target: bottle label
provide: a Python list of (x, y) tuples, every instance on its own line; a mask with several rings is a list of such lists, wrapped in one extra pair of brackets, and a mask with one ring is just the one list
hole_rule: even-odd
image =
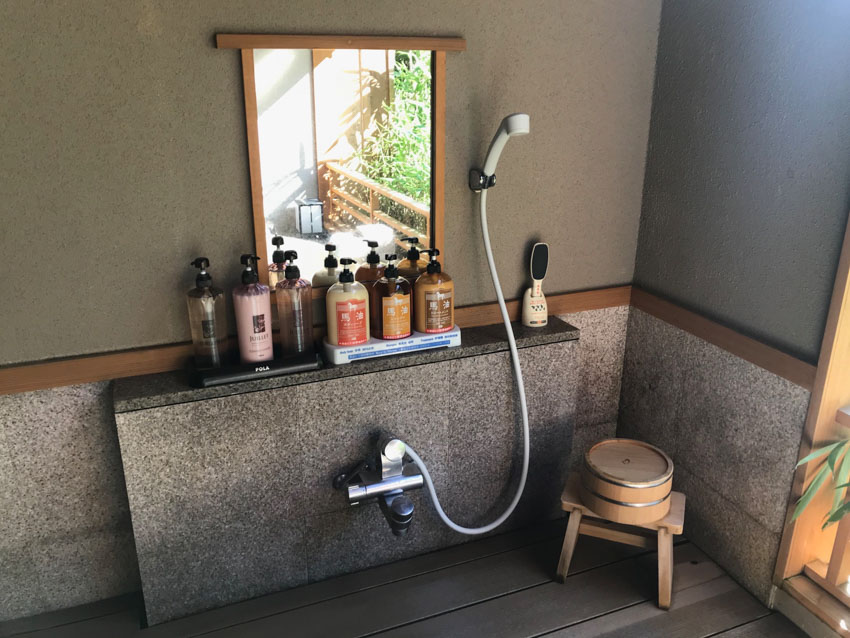
[(352, 299), (352, 300), (336, 303), (337, 324), (338, 346), (359, 345), (368, 341), (366, 310), (366, 301), (361, 299)]
[(433, 291), (429, 291), (425, 293), (425, 302), (426, 304), (425, 313), (426, 333), (432, 333), (447, 332), (453, 328), (453, 310), (452, 289), (438, 289)]
[(382, 325), (382, 335), (384, 339), (399, 339), (410, 336), (411, 332), (410, 294), (396, 294), (382, 299)]
[(266, 330), (265, 314), (260, 314), (258, 315), (253, 315), (253, 330), (254, 334), (264, 333)]
[(201, 322), (203, 338), (206, 339), (215, 339), (216, 336), (215, 331), (215, 320), (202, 320)]

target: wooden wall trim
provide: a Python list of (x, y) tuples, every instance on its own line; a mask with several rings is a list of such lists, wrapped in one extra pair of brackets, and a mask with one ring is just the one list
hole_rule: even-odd
[[(191, 343), (180, 343), (111, 353), (98, 354), (4, 367), (0, 368), (0, 395), (134, 376), (178, 370), (185, 367), (192, 352)], [(551, 314), (560, 314), (625, 305), (629, 303), (630, 285), (575, 293), (560, 294), (547, 297)], [(456, 308), (456, 322), (463, 328), (501, 322), (498, 306), (496, 302)], [(507, 302), (512, 318), (519, 319), (519, 301)]]
[[(580, 292), (551, 295), (547, 297), (551, 316), (628, 305), (635, 307), (809, 390), (814, 386), (815, 367), (633, 286), (620, 286)], [(0, 395), (68, 385), (177, 370), (185, 367), (191, 354), (191, 343), (175, 344), (11, 366), (0, 368)], [(462, 328), (494, 324), (502, 321), (497, 303), (485, 303), (456, 308), (455, 315), (457, 324)], [(512, 321), (520, 318), (520, 300), (511, 300), (506, 304)]]
[[(559, 315), (589, 310), (628, 305), (631, 292), (631, 286), (622, 286), (587, 291), (546, 296), (550, 315)], [(502, 321), (499, 307), (497, 303), (487, 303), (460, 307), (455, 310), (455, 321), (461, 328), (495, 324)], [(521, 310), (520, 300), (509, 300), (506, 304), (511, 321), (520, 320)]]
[(814, 388), (816, 367), (704, 317), (636, 287), (632, 287), (631, 305), (685, 331), (792, 382), (810, 391)]
[(240, 49), (244, 50), (255, 49), (403, 49), (445, 51), (466, 51), (466, 39), (455, 37), (427, 37), (348, 35), (286, 35), (264, 34), (216, 34), (216, 46), (220, 49)]
[(184, 366), (192, 353), (192, 343), (180, 343), (111, 353), (90, 355), (0, 368), (0, 395), (141, 375), (177, 370)]

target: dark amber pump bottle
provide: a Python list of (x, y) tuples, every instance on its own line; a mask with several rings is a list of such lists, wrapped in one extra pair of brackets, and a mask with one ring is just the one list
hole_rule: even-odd
[(377, 281), (384, 275), (385, 265), (381, 263), (379, 254), (375, 250), (378, 246), (378, 242), (370, 240), (365, 240), (371, 250), (366, 258), (366, 263), (357, 268), (355, 275), (355, 280), (369, 287), (371, 283)]
[(387, 340), (400, 339), (410, 336), (412, 332), (412, 304), (411, 285), (409, 281), (399, 275), (398, 269), (394, 263), (397, 257), (393, 255), (386, 255), (387, 265), (383, 277), (373, 284), (370, 296), (371, 312), (371, 333), (373, 337)]
[(431, 259), (428, 265), (426, 273), (419, 276), (415, 288), (415, 314), (414, 327), (417, 332), (428, 333), (438, 333), (450, 331), (454, 326), (454, 283), (449, 275), (442, 271), (441, 264), (436, 260), (440, 253), (438, 249), (427, 250)]
[(399, 262), (398, 267), (399, 274), (407, 279), (413, 284), (419, 276), (427, 270), (428, 261), (420, 256), (420, 252), (418, 245), (420, 240), (416, 237), (411, 236), (402, 238), (410, 245), (405, 254), (405, 259)]

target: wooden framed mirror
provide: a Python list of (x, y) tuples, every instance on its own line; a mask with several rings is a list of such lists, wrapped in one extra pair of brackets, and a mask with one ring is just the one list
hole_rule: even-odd
[(266, 283), (273, 235), (284, 237), (284, 249), (297, 251), (302, 275), (308, 278), (323, 267), (325, 243), (336, 244), (338, 257), (364, 258), (368, 250), (365, 240), (377, 240), (380, 253), (401, 253), (408, 235), (444, 252), (445, 52), (466, 50), (461, 38), (220, 34), (216, 38), (217, 48), (241, 50), (255, 249), (262, 262), (260, 277)]

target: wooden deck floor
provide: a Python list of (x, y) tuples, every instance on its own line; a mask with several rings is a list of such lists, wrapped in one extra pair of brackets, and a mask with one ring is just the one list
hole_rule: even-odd
[[(563, 529), (561, 522), (488, 538), (449, 549), (217, 609), (146, 629), (140, 629), (141, 599), (134, 595), (0, 624), (0, 636), (30, 636), (40, 638), (181, 638), (201, 635), (212, 638), (397, 636), (402, 637), (558, 637), (621, 636), (633, 638), (721, 636), (725, 638), (795, 637), (804, 635), (783, 617), (762, 606), (693, 545), (684, 541), (676, 546), (673, 606), (669, 612), (659, 611), (654, 603), (656, 584), (654, 554), (585, 537), (581, 538), (565, 585), (553, 581)], [(386, 542), (404, 542), (389, 537)]]

